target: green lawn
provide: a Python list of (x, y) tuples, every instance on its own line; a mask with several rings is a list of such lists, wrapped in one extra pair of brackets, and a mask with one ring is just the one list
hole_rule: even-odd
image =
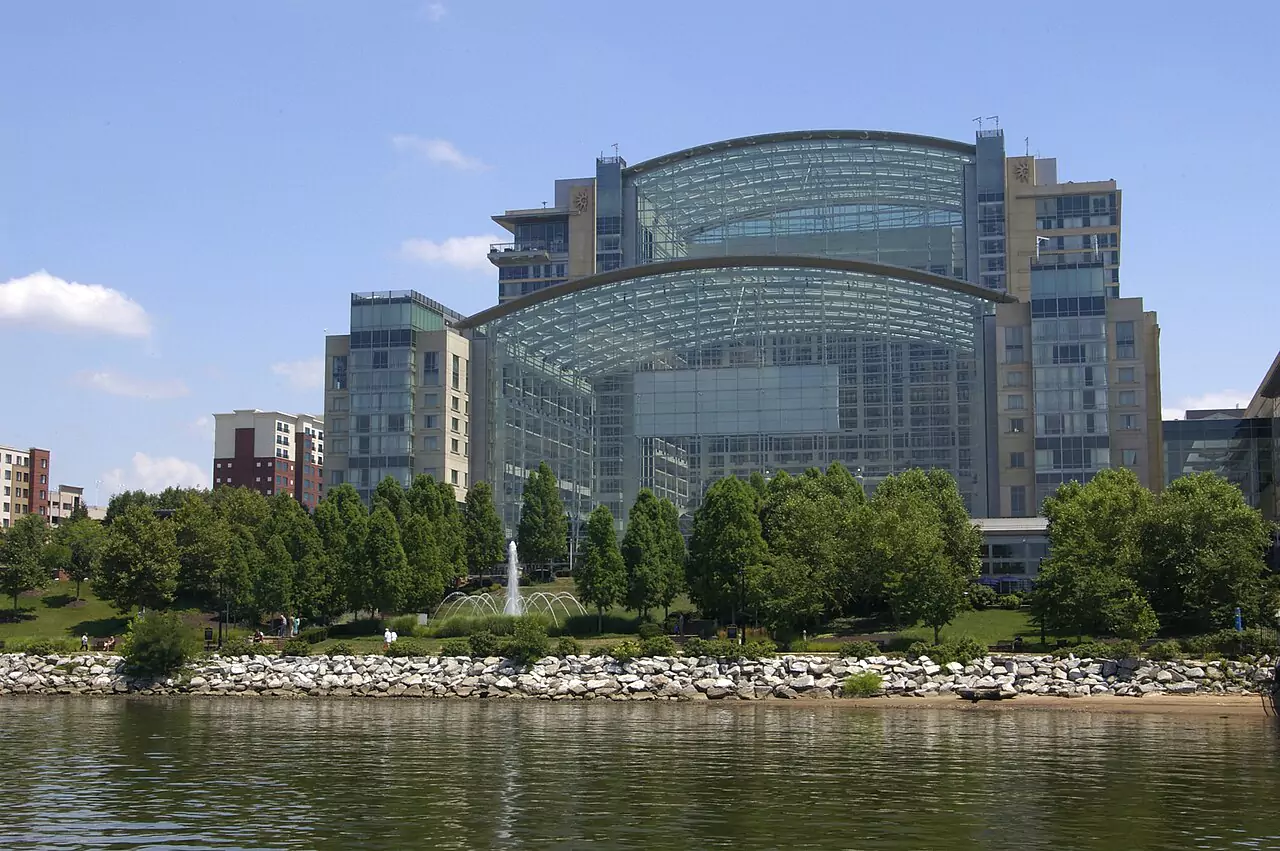
[[(1039, 627), (1032, 622), (1030, 613), (1026, 608), (1018, 610), (988, 609), (964, 611), (939, 633), (942, 641), (965, 636), (969, 636), (988, 646), (1011, 641), (1019, 635), (1023, 638), (1025, 649), (1029, 651), (1043, 649)], [(864, 632), (870, 634), (890, 633), (898, 639), (897, 643), (905, 644), (916, 641), (933, 642), (933, 632), (931, 628), (921, 625), (901, 630), (895, 630), (867, 622)], [(828, 634), (817, 637), (814, 646), (830, 645), (832, 649), (844, 640), (841, 636)], [(1056, 639), (1067, 637), (1049, 633), (1047, 637), (1050, 647), (1056, 646)]]

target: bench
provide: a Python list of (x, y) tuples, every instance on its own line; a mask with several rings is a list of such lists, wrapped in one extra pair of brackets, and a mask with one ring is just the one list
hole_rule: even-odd
[(99, 638), (91, 639), (90, 649), (95, 652), (105, 652), (108, 650), (107, 645), (107, 639)]

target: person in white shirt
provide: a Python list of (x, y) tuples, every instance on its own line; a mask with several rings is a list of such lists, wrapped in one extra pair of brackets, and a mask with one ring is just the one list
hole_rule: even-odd
[(393, 638), (392, 639), (393, 634), (391, 630), (388, 628), (384, 630), (384, 652), (389, 648)]

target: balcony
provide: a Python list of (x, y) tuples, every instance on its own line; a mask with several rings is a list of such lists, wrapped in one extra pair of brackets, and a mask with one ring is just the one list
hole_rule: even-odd
[(567, 242), (549, 242), (538, 240), (491, 244), (488, 256), (493, 264), (499, 266), (511, 264), (520, 264), (549, 261), (552, 254), (565, 254), (568, 249)]

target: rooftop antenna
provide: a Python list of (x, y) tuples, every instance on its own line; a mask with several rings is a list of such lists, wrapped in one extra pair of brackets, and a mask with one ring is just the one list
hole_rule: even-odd
[(1029, 135), (1028, 137), (1024, 137), (1025, 153), (1024, 155), (1029, 156), (1030, 154), (1029, 139)]
[(994, 121), (996, 131), (999, 130), (999, 115), (994, 115), (992, 116), (987, 116), (986, 120)]
[(545, 200), (541, 202), (542, 207), (544, 210), (547, 206), (547, 200), (546, 202)]
[(619, 144), (615, 142), (616, 143), (612, 143), (612, 147), (614, 151), (615, 158), (619, 156)]
[(973, 122), (977, 123), (979, 132), (983, 129), (983, 118), (979, 116), (972, 119)]

